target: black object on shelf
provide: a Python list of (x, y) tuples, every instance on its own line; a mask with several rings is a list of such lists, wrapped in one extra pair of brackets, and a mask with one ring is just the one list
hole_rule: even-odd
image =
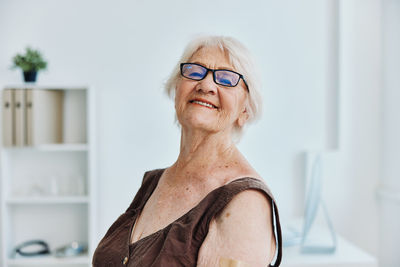
[(27, 82), (35, 82), (36, 80), (37, 75), (37, 71), (26, 71), (28, 72), (23, 72), (24, 77), (24, 81)]
[(31, 240), (24, 242), (16, 247), (15, 249), (15, 253), (20, 255), (23, 256), (34, 256), (41, 255), (50, 254), (49, 246), (48, 245), (45, 241), (41, 240)]

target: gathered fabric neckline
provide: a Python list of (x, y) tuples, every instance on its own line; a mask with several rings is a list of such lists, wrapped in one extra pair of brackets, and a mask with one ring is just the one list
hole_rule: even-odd
[(150, 191), (151, 193), (142, 201), (138, 207), (134, 208), (135, 215), (132, 216), (132, 220), (130, 224), (130, 228), (128, 238), (128, 243), (131, 248), (147, 240), (151, 240), (154, 237), (156, 237), (163, 232), (168, 230), (173, 224), (180, 221), (184, 219), (188, 216), (196, 209), (200, 207), (203, 202), (205, 202), (208, 197), (217, 191), (218, 191), (233, 183), (235, 183), (244, 180), (255, 180), (259, 181), (261, 180), (256, 178), (250, 177), (243, 177), (233, 180), (228, 183), (216, 188), (211, 191), (201, 200), (194, 206), (188, 211), (181, 216), (164, 227), (134, 242), (131, 242), (132, 232), (136, 224), (136, 220), (154, 191), (157, 186), (160, 179), (165, 170), (166, 169), (162, 169), (159, 174), (155, 178), (153, 183), (152, 181), (152, 188)]

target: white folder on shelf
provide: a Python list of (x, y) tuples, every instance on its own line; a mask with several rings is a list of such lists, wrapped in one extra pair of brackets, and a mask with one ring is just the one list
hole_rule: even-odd
[(26, 145), (25, 123), (26, 117), (25, 119), (26, 114), (25, 107), (25, 89), (15, 89), (14, 92), (14, 113), (15, 115), (14, 120), (14, 124), (15, 146), (19, 146), (20, 147)]
[(26, 105), (26, 110), (27, 118), (26, 122), (27, 128), (27, 144), (29, 145), (52, 144), (63, 143), (63, 131), (62, 127), (63, 123), (63, 98), (64, 94), (62, 90), (44, 90), (26, 89), (26, 96), (27, 100)]
[(2, 101), (2, 108), (3, 132), (2, 130), (3, 138), (3, 144), (6, 148), (7, 147), (13, 146), (14, 142), (14, 112), (13, 108), (14, 104), (14, 91), (11, 89), (5, 89), (3, 90)]

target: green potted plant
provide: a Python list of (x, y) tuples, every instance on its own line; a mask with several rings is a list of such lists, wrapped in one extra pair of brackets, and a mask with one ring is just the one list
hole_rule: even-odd
[(35, 50), (29, 47), (27, 47), (25, 53), (26, 54), (18, 54), (13, 57), (13, 64), (12, 68), (21, 68), (23, 72), (25, 82), (34, 82), (36, 81), (37, 73), (39, 70), (46, 69), (47, 65), (47, 63), (43, 58), (41, 53), (37, 50)]

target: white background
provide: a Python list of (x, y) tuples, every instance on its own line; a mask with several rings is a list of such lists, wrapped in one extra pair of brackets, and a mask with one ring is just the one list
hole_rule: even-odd
[[(336, 230), (372, 254), (378, 255), (378, 205), (376, 194), (382, 170), (382, 56), (382, 0), (356, 0), (342, 1), (338, 12), (339, 34), (335, 35), (329, 24), (334, 12), (335, 0), (269, 1), (206, 0), (202, 1), (127, 1), (27, 0), (0, 0), (0, 85), (15, 84), (21, 82), (22, 74), (17, 70), (9, 70), (12, 56), (29, 45), (42, 51), (49, 63), (47, 71), (39, 73), (38, 82), (44, 84), (89, 84), (95, 88), (97, 108), (98, 169), (99, 197), (98, 238), (102, 237), (113, 221), (128, 207), (140, 184), (144, 171), (171, 165), (178, 155), (180, 134), (174, 123), (173, 103), (164, 93), (162, 87), (187, 42), (198, 33), (222, 34), (236, 37), (248, 47), (259, 66), (263, 82), (264, 114), (259, 122), (250, 126), (238, 147), (267, 182), (277, 199), (283, 223), (302, 214), (304, 197), (304, 152), (308, 150), (323, 150), (333, 148), (330, 139), (337, 139), (340, 151), (331, 156), (325, 172), (325, 196)], [(332, 88), (332, 78), (341, 88)], [(337, 94), (338, 99), (328, 97)]]

